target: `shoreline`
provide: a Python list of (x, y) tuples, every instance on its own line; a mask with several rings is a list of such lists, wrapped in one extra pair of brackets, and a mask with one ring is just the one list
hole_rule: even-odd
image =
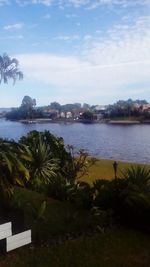
[[(141, 122), (142, 121), (136, 120), (115, 120), (105, 119), (98, 121), (94, 120), (94, 121), (87, 120), (83, 120), (65, 119), (64, 120), (56, 119), (42, 118), (39, 118), (35, 119), (27, 119), (13, 120), (23, 123), (30, 123), (28, 124), (37, 123), (75, 123), (92, 124), (110, 124), (117, 125), (115, 124), (126, 125), (134, 125), (138, 124), (139, 125), (146, 124), (150, 124), (150, 120), (145, 120)], [(13, 121), (12, 119), (11, 121)]]
[(137, 165), (135, 164), (139, 165), (143, 165), (150, 166), (150, 162), (141, 162), (126, 160), (121, 159), (113, 158), (115, 159), (111, 158), (104, 158), (96, 156), (97, 157), (93, 156), (90, 155), (89, 157), (92, 158), (94, 158), (98, 160), (99, 161), (107, 161), (112, 162), (117, 161), (119, 163), (132, 164)]

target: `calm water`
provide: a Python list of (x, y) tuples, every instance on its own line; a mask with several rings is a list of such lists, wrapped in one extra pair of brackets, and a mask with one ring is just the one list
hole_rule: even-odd
[(6, 121), (2, 119), (0, 122), (0, 137), (18, 140), (22, 135), (26, 135), (29, 131), (34, 130), (43, 131), (45, 129), (58, 136), (62, 136), (64, 139), (66, 144), (70, 144), (75, 146), (77, 148), (82, 148), (87, 149), (90, 154), (96, 156), (104, 158), (125, 160), (128, 161), (133, 161), (137, 162), (150, 163), (150, 125), (118, 125), (96, 124), (86, 124), (76, 123), (72, 124), (54, 123), (32, 124), (25, 124), (17, 122)]

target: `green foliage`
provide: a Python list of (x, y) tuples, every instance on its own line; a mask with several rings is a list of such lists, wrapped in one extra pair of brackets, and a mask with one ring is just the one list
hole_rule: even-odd
[(28, 203), (27, 204), (30, 210), (30, 212), (31, 212), (34, 219), (34, 220), (38, 221), (39, 220), (44, 220), (46, 215), (45, 213), (46, 213), (47, 202), (45, 200), (41, 202), (39, 206), (35, 206), (35, 205), (33, 206), (30, 202)]
[(34, 116), (33, 117), (34, 113), (34, 108), (36, 105), (36, 100), (31, 98), (30, 96), (24, 96), (23, 100), (22, 101), (21, 108), (20, 106), (19, 111), (25, 119), (32, 119)]
[(49, 184), (47, 192), (49, 196), (60, 198), (58, 199), (66, 198), (66, 188), (67, 184), (74, 184), (76, 178), (82, 177), (87, 171), (88, 167), (94, 164), (94, 159), (87, 159), (88, 155), (84, 150), (80, 150), (76, 156), (74, 150), (73, 146), (68, 146), (66, 150), (64, 143), (63, 138), (56, 137), (48, 131), (41, 132), (33, 131), (27, 134), (28, 135), (21, 138), (19, 142), (27, 147), (30, 152), (31, 156), (31, 160), (27, 166), (29, 170), (31, 179), (29, 182), (35, 185), (34, 189), (35, 188), (41, 187), (43, 182)]
[(94, 201), (95, 205), (104, 210), (112, 209), (121, 222), (125, 223), (132, 226), (146, 229), (149, 227), (150, 219), (150, 171), (142, 167), (138, 166), (136, 167), (132, 167), (128, 169), (122, 174), (123, 178), (118, 178), (111, 181), (100, 180), (95, 182), (94, 185), (95, 199)]
[(67, 184), (67, 182), (65, 178), (61, 175), (58, 174), (55, 178), (54, 176), (52, 180), (51, 178), (49, 185), (45, 187), (47, 188), (45, 189), (47, 196), (52, 197), (52, 198), (60, 200), (60, 201), (68, 199), (67, 198), (67, 191), (70, 184)]
[(30, 175), (30, 180), (27, 186), (31, 186), (33, 188), (38, 190), (43, 184), (49, 184), (50, 180), (54, 177), (56, 177), (56, 175), (59, 171), (59, 159), (54, 158), (53, 155), (51, 147), (46, 141), (47, 141), (42, 134), (35, 131), (28, 133), (27, 137), (22, 137), (20, 141), (20, 143), (21, 143), (27, 146), (31, 156), (31, 160), (26, 165), (29, 171)]
[(89, 111), (85, 111), (85, 113), (84, 111), (81, 117), (81, 119), (88, 120), (92, 121), (94, 119), (94, 115), (93, 112)]
[[(9, 201), (9, 199), (13, 193), (13, 189), (15, 185), (24, 186), (24, 185), (29, 179), (30, 178), (28, 169), (26, 168), (22, 162), (22, 160), (25, 156), (25, 147), (13, 141), (9, 141), (1, 139), (0, 142), (0, 191), (1, 201), (2, 205), (8, 205)], [(28, 160), (28, 158), (25, 159)]]
[(70, 145), (67, 146), (68, 154), (69, 157), (68, 157), (63, 168), (63, 176), (67, 178), (68, 181), (70, 181), (74, 182), (76, 178), (80, 178), (87, 173), (87, 170), (90, 166), (89, 161), (91, 164), (92, 160), (93, 159), (89, 159), (88, 161), (88, 154), (85, 150), (81, 149), (76, 153), (75, 152), (74, 147)]
[(150, 170), (146, 169), (145, 167), (137, 166), (130, 166), (132, 167), (128, 168), (123, 172), (122, 173), (122, 177), (127, 180), (128, 180), (128, 182), (136, 187), (135, 189), (143, 190), (145, 191), (149, 191), (150, 193)]
[(72, 186), (69, 187), (67, 191), (67, 197), (70, 202), (75, 204), (78, 207), (87, 208), (85, 209), (90, 209), (92, 207), (93, 199), (93, 192), (91, 187), (88, 183), (84, 182), (77, 182)]

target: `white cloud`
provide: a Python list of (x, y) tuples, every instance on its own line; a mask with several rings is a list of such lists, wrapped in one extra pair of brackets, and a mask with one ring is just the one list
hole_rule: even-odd
[(91, 1), (87, 0), (68, 0), (68, 3), (74, 5), (72, 6), (79, 7), (87, 4)]
[(117, 64), (129, 62), (145, 61), (150, 60), (150, 17), (141, 17), (131, 26), (125, 24), (121, 25), (116, 25), (108, 31), (107, 37), (103, 39), (97, 39), (97, 41), (93, 41), (92, 45), (85, 50), (84, 52), (86, 59), (87, 59), (95, 64), (105, 63), (106, 64)]
[(34, 1), (36, 5), (36, 3), (42, 4), (46, 6), (50, 6), (52, 4), (53, 0), (36, 0)]
[(53, 0), (16, 0), (16, 3), (20, 5), (20, 6), (24, 6), (30, 4), (42, 4), (46, 6), (50, 6), (52, 4)]
[(88, 34), (86, 36), (85, 34), (83, 38), (86, 42), (86, 40), (91, 40), (92, 39), (92, 35)]
[(72, 41), (79, 40), (80, 36), (79, 38), (79, 35), (60, 35), (52, 38), (53, 40), (68, 41)]
[[(82, 6), (87, 8), (88, 9), (94, 9), (99, 7), (100, 6), (108, 5), (115, 6), (121, 6), (125, 8), (127, 7), (139, 5), (150, 5), (150, 0), (16, 0), (16, 3), (22, 6), (30, 4), (42, 4), (46, 6), (50, 6), (53, 4), (57, 4), (60, 8), (64, 8), (64, 6), (72, 6), (76, 8), (82, 7)], [(9, 2), (13, 3), (13, 0), (0, 0), (0, 4), (9, 3)]]
[(17, 23), (15, 24), (7, 25), (2, 28), (5, 30), (18, 30), (23, 28), (24, 24), (22, 23)]
[[(107, 38), (98, 38), (95, 40), (90, 37), (89, 44), (85, 39), (86, 47), (84, 47), (80, 57), (76, 57), (47, 54), (29, 54), (17, 55), (26, 77), (31, 80), (41, 82), (59, 88), (60, 95), (72, 99), (72, 95), (76, 95), (80, 98), (87, 98), (91, 99), (95, 97), (97, 99), (106, 96), (115, 96), (115, 98), (119, 96), (135, 96), (135, 91), (139, 97), (144, 92), (148, 92), (148, 90), (144, 84), (150, 83), (150, 17), (141, 17), (130, 28), (127, 24), (120, 25), (116, 25), (108, 31)], [(57, 36), (57, 40), (70, 40), (70, 36)], [(135, 84), (143, 85), (143, 88), (131, 90)]]
[(87, 9), (94, 9), (99, 7), (100, 6), (106, 5), (109, 6), (107, 5), (116, 6), (120, 6), (124, 8), (140, 5), (150, 5), (150, 1), (148, 0), (141, 0), (143, 1), (139, 0), (95, 0), (93, 1), (89, 1), (89, 5), (88, 5)]

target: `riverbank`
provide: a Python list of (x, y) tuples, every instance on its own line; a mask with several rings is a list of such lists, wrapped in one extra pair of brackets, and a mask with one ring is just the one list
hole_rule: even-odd
[(141, 122), (137, 120), (111, 120), (107, 123), (112, 124), (129, 124), (127, 125), (136, 124), (141, 124)]
[(28, 124), (41, 123), (75, 123), (92, 124), (98, 124), (102, 123), (113, 124), (133, 125), (134, 124), (150, 124), (150, 120), (146, 120), (140, 121), (142, 120), (125, 119), (117, 119), (111, 120), (111, 119), (93, 120), (89, 120), (77, 119), (79, 120), (71, 119), (58, 119), (42, 118), (38, 118), (36, 119), (24, 119), (18, 120), (19, 122)]

